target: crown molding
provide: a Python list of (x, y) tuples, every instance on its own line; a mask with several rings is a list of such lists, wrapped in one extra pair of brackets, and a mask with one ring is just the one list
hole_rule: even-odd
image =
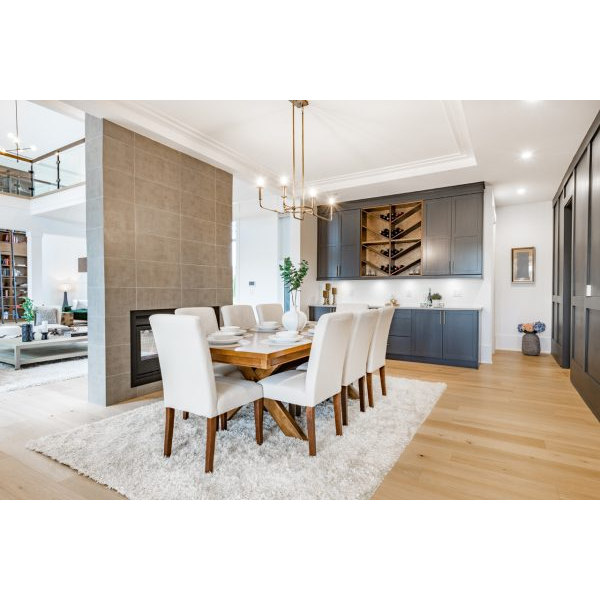
[[(248, 181), (253, 181), (258, 173), (265, 177), (268, 188), (277, 189), (278, 174), (196, 129), (154, 108), (150, 108), (138, 101), (69, 101), (68, 104), (98, 117), (105, 118), (180, 151), (191, 155)], [(316, 187), (322, 192), (335, 191), (353, 187), (368, 185), (445, 171), (472, 167), (477, 165), (461, 100), (441, 101), (457, 150), (451, 154), (375, 169), (310, 181), (308, 185)]]

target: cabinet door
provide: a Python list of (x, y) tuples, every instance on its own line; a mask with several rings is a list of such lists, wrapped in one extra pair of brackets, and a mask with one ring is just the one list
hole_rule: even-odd
[(336, 278), (339, 274), (340, 256), (340, 246), (318, 246), (317, 267), (317, 277), (319, 280)]
[(448, 198), (443, 199), (426, 201), (424, 206), (425, 222), (423, 253), (423, 275), (450, 275), (451, 251), (452, 199)]
[(442, 315), (440, 310), (426, 309), (412, 311), (412, 346), (413, 350), (412, 355), (417, 356), (431, 358), (442, 358), (443, 354), (443, 334)]
[(479, 315), (478, 311), (467, 310), (463, 311), (459, 310), (451, 310), (447, 311), (443, 311), (443, 359), (452, 360), (479, 363), (479, 329), (478, 325)]
[(482, 273), (482, 251), (483, 201), (481, 194), (470, 194), (453, 198), (452, 203), (452, 275), (477, 275)]
[(360, 273), (360, 209), (354, 209), (339, 212), (340, 224), (340, 242), (341, 244), (339, 277), (358, 277)]
[(340, 244), (340, 212), (333, 212), (333, 217), (331, 221), (320, 219), (318, 221), (318, 246), (329, 246), (334, 245), (336, 246)]

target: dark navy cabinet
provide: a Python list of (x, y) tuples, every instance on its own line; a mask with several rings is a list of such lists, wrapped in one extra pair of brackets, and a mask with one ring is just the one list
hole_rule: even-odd
[(387, 358), (420, 362), (426, 362), (477, 368), (479, 364), (479, 310), (405, 309), (396, 309), (388, 339)]
[(356, 278), (360, 276), (360, 208), (334, 212), (332, 221), (319, 220), (318, 227), (318, 244), (317, 279)]

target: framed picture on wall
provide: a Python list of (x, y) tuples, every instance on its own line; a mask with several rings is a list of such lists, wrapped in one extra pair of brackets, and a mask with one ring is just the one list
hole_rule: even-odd
[(512, 248), (511, 253), (512, 275), (512, 283), (534, 283), (535, 279), (535, 247), (523, 247), (521, 248)]

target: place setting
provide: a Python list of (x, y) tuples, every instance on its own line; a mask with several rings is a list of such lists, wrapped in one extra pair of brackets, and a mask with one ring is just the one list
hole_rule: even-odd
[(287, 346), (300, 343), (306, 341), (304, 336), (293, 330), (291, 331), (285, 330), (283, 331), (279, 331), (262, 341), (262, 343), (271, 346)]

